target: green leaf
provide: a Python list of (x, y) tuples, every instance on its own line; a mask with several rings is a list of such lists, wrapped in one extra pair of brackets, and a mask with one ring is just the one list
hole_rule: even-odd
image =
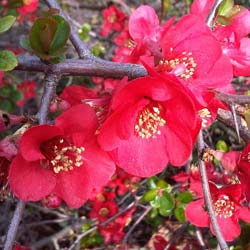
[(147, 183), (150, 189), (156, 189), (157, 188), (157, 184), (156, 184), (158, 180), (159, 179), (155, 176), (152, 177), (147, 180)]
[(218, 10), (217, 12), (219, 16), (227, 16), (228, 12), (233, 8), (234, 4), (234, 0), (223, 0), (221, 4), (219, 5)]
[(157, 187), (163, 189), (168, 187), (169, 185), (165, 180), (161, 179), (159, 179), (156, 184)]
[(160, 208), (161, 210), (170, 211), (174, 208), (174, 202), (172, 197), (169, 193), (165, 192), (164, 192), (162, 196), (159, 199)]
[(8, 112), (13, 112), (13, 110), (14, 110), (16, 106), (15, 107), (15, 102), (14, 104), (11, 100), (7, 99), (3, 99), (5, 100), (0, 100), (0, 110), (4, 110)]
[(89, 33), (91, 30), (91, 26), (87, 23), (85, 23), (78, 31), (78, 33), (80, 37), (84, 42), (88, 42), (90, 38)]
[(57, 29), (55, 33), (52, 41), (50, 44), (49, 51), (50, 53), (54, 51), (56, 51), (62, 48), (66, 43), (69, 37), (70, 31), (70, 26), (61, 16), (55, 15), (51, 17), (57, 22)]
[(18, 61), (17, 61), (16, 57), (13, 52), (7, 50), (4, 50), (0, 51), (0, 70), (4, 71), (8, 71), (12, 70), (18, 65)]
[(26, 50), (31, 52), (32, 50), (31, 45), (30, 47), (30, 42), (28, 37), (23, 37), (20, 39), (20, 43), (21, 47), (25, 49)]
[(29, 35), (29, 40), (31, 48), (33, 49), (36, 54), (40, 57), (45, 54), (45, 56), (49, 53), (49, 49), (52, 41), (57, 29), (57, 23), (54, 19), (50, 18), (38, 18), (35, 22), (31, 28)]
[(229, 148), (227, 144), (224, 140), (218, 140), (216, 144), (216, 149), (224, 152), (228, 152), (229, 150)]
[(147, 191), (142, 198), (142, 201), (148, 202), (153, 200), (153, 198), (154, 200), (157, 194), (157, 190), (156, 189), (152, 189), (152, 190)]
[(183, 207), (178, 207), (174, 210), (174, 214), (178, 221), (183, 222), (185, 221), (185, 211)]
[(150, 201), (151, 206), (154, 208), (159, 208), (160, 206), (160, 196), (156, 196), (154, 200)]
[(182, 192), (184, 193), (180, 193), (177, 197), (177, 200), (181, 202), (181, 203), (185, 203), (186, 204), (192, 201), (192, 197), (191, 193), (187, 192)]
[(14, 23), (16, 19), (14, 16), (9, 15), (1, 18), (0, 19), (0, 34), (4, 33), (5, 32), (11, 28), (11, 27)]
[(14, 101), (16, 102), (22, 99), (23, 98), (23, 94), (19, 91), (17, 90), (15, 90), (11, 92), (10, 98)]

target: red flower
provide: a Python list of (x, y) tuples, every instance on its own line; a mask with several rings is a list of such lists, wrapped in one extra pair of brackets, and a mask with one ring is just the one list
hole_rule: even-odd
[(89, 98), (95, 98), (96, 96), (97, 95), (93, 92), (94, 91), (83, 86), (77, 85), (73, 85), (65, 88), (64, 89), (62, 93), (61, 92), (60, 98), (67, 102), (71, 106), (83, 103), (83, 100)]
[(16, 196), (25, 201), (38, 201), (52, 193), (64, 200), (70, 207), (75, 208), (80, 207), (91, 195), (92, 190), (96, 187), (104, 186), (111, 177), (114, 171), (114, 165), (105, 152), (104, 152), (97, 146), (94, 134), (98, 125), (97, 119), (94, 111), (88, 105), (82, 104), (73, 107), (58, 117), (57, 118), (54, 126), (50, 125), (41, 125), (33, 127), (24, 133), (20, 140), (20, 151), (11, 164), (9, 175), (9, 181), (11, 189)]
[(34, 97), (35, 96), (35, 92), (36, 82), (34, 81), (30, 81), (32, 82), (22, 82), (19, 86), (18, 84), (17, 89), (23, 94), (23, 98), (19, 101), (17, 103), (18, 106), (22, 106), (27, 100)]
[(249, 183), (250, 179), (250, 143), (248, 143), (245, 147), (241, 153), (239, 158), (238, 161), (236, 172), (244, 188), (244, 190), (247, 200), (250, 201), (250, 187)]
[(29, 13), (36, 11), (38, 7), (39, 0), (23, 0), (23, 4), (25, 4), (21, 7), (17, 8), (17, 10), (20, 14), (24, 16), (28, 14)]
[[(212, 28), (213, 34), (216, 38), (221, 44), (223, 50), (223, 54), (229, 57), (233, 68), (233, 72), (235, 76), (249, 76), (250, 67), (250, 63), (249, 59), (250, 55), (249, 51), (250, 45), (250, 38), (248, 37), (250, 33), (250, 28), (249, 24), (250, 20), (250, 11), (242, 6), (235, 5), (230, 8), (227, 12), (223, 18), (226, 23), (220, 24), (219, 20), (220, 16), (214, 19), (213, 27)], [(191, 13), (196, 14), (205, 21), (205, 20), (211, 9), (215, 1), (214, 0), (210, 1), (195, 0), (191, 7)]]
[[(227, 186), (219, 189), (214, 185), (210, 184), (210, 188), (215, 214), (222, 233), (226, 241), (231, 241), (235, 239), (240, 233), (239, 219), (244, 220), (242, 221), (250, 222), (250, 212), (248, 208), (241, 205), (242, 201), (242, 186), (239, 184)], [(186, 218), (193, 224), (199, 227), (210, 227), (211, 232), (214, 234), (214, 231), (210, 222), (208, 214), (205, 208), (204, 202), (203, 198), (192, 202), (187, 205), (185, 210)]]
[(111, 114), (104, 123), (100, 131), (98, 139), (102, 148), (110, 152), (117, 165), (122, 168), (130, 174), (143, 177), (155, 175), (163, 170), (166, 166), (168, 162), (176, 166), (180, 166), (185, 163), (188, 159), (192, 150), (194, 139), (196, 135), (198, 123), (195, 109), (191, 99), (178, 84), (178, 80), (174, 77), (170, 76), (164, 78), (157, 75), (153, 77), (147, 76), (131, 81), (118, 91), (114, 95), (111, 106)]
[(100, 32), (101, 35), (106, 36), (112, 31), (122, 31), (124, 27), (124, 23), (126, 19), (126, 15), (121, 11), (114, 5), (110, 5), (110, 6), (102, 11), (102, 14), (104, 21), (102, 28), (102, 29)]
[(163, 58), (160, 60), (157, 68), (159, 72), (175, 74), (181, 81), (184, 84), (192, 91), (199, 102), (204, 105), (206, 104), (202, 94), (208, 90), (221, 88), (226, 86), (232, 81), (232, 67), (228, 58), (222, 54), (222, 50), (219, 42), (214, 37), (209, 29), (201, 19), (194, 15), (186, 15), (179, 20), (175, 25), (171, 26), (167, 29), (165, 29), (161, 39), (161, 43)]

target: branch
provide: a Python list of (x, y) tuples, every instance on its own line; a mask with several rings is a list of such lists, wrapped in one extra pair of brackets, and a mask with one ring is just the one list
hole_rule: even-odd
[(171, 237), (171, 238), (168, 243), (165, 247), (164, 250), (166, 250), (170, 249), (171, 245), (173, 245), (173, 244), (177, 239), (178, 237), (182, 235), (187, 228), (189, 224), (189, 222), (185, 222), (184, 224), (183, 222), (183, 225), (177, 229)]
[(19, 224), (21, 220), (22, 216), (25, 206), (25, 202), (19, 200), (16, 207), (14, 214), (9, 227), (8, 230), (7, 235), (5, 240), (4, 249), (2, 250), (12, 250), (12, 247), (14, 243), (16, 236)]
[(212, 27), (213, 23), (213, 20), (215, 16), (216, 12), (217, 9), (222, 2), (224, 0), (218, 0), (216, 1), (215, 1), (214, 5), (209, 14), (207, 18), (206, 22), (209, 27)]
[(17, 70), (28, 71), (50, 73), (48, 72), (53, 72), (61, 75), (94, 76), (106, 77), (115, 78), (121, 78), (127, 75), (129, 79), (140, 77), (147, 75), (147, 71), (143, 66), (135, 64), (129, 64), (119, 63), (108, 61), (101, 59), (90, 60), (72, 59), (67, 59), (60, 63), (56, 64), (46, 64), (36, 57), (32, 56), (18, 56), (18, 66), (14, 69)]
[(126, 234), (122, 242), (124, 244), (126, 244), (128, 240), (129, 237), (134, 230), (138, 225), (144, 218), (152, 209), (152, 206), (148, 206), (138, 219), (136, 221), (130, 228), (128, 232)]
[[(219, 109), (217, 115), (217, 119), (228, 126), (233, 128), (236, 129), (235, 127), (235, 123), (232, 115), (230, 111), (222, 110), (224, 109)], [(250, 141), (250, 132), (245, 129), (239, 124), (238, 123), (239, 127), (239, 131), (240, 135), (243, 139), (246, 142)]]
[[(217, 239), (220, 246), (222, 250), (229, 250), (226, 241), (225, 241), (218, 225), (214, 210), (213, 208), (212, 199), (209, 187), (205, 164), (204, 163), (199, 157), (198, 161), (202, 184), (203, 191), (205, 203), (206, 207), (208, 210), (209, 217), (215, 233)], [(202, 132), (201, 130), (198, 136), (197, 142), (197, 146), (198, 154), (200, 156), (205, 148), (203, 138)]]
[(56, 85), (59, 80), (59, 75), (52, 73), (50, 73), (45, 76), (44, 85), (44, 92), (41, 101), (40, 107), (38, 112), (36, 116), (39, 122), (39, 124), (44, 124), (47, 122), (47, 118), (49, 110), (50, 105), (53, 98), (54, 98), (56, 89)]
[[(132, 208), (136, 206), (137, 206), (137, 200), (131, 203), (125, 208), (121, 210), (117, 213), (99, 225), (99, 226), (104, 227), (117, 218)], [(72, 250), (76, 248), (75, 247), (79, 242), (82, 238), (86, 236), (92, 232), (98, 229), (98, 225), (94, 226), (89, 229), (81, 234), (77, 236), (76, 240), (74, 242), (68, 250)]]
[(230, 94), (217, 91), (215, 91), (215, 97), (220, 100), (228, 104), (250, 104), (250, 96), (242, 95)]

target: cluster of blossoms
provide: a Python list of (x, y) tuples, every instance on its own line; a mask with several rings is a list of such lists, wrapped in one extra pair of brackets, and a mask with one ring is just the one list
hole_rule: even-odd
[[(135, 10), (129, 18), (113, 5), (103, 12), (104, 24), (101, 33), (104, 37), (112, 31), (121, 32), (114, 40), (117, 47), (112, 61), (142, 64), (147, 70), (149, 75), (132, 80), (125, 78), (113, 81), (106, 79), (101, 81), (102, 87), (97, 86), (94, 90), (79, 86), (66, 87), (60, 96), (60, 102), (52, 104), (51, 111), (59, 107), (62, 112), (55, 120), (53, 125), (37, 125), (30, 128), (19, 138), (19, 150), (14, 157), (7, 159), (10, 163), (8, 181), (12, 192), (19, 198), (25, 201), (55, 202), (54, 208), (63, 201), (72, 208), (80, 208), (87, 200), (91, 200), (93, 209), (89, 217), (98, 219), (100, 232), (105, 236), (105, 241), (118, 242), (123, 236), (123, 228), (133, 211), (129, 211), (122, 219), (118, 219), (104, 227), (100, 224), (119, 211), (114, 198), (114, 187), (119, 186), (117, 192), (120, 196), (126, 192), (125, 179), (130, 188), (140, 177), (150, 177), (162, 172), (168, 164), (178, 167), (183, 166), (189, 159), (200, 130), (208, 127), (214, 120), (219, 108), (229, 109), (225, 104), (216, 99), (214, 91), (234, 93), (231, 83), (233, 76), (250, 76), (250, 37), (250, 14), (249, 10), (235, 6), (225, 14), (224, 19), (220, 16), (214, 19), (210, 28), (205, 21), (215, 1), (195, 0), (191, 7), (191, 12), (177, 21), (173, 17), (161, 25), (154, 9), (149, 6), (142, 6)], [(250, 197), (250, 191), (247, 184), (249, 180), (249, 147), (247, 147), (248, 153), (243, 152), (232, 171), (232, 176), (237, 176), (238, 182), (225, 181), (225, 176), (219, 176), (211, 170), (210, 185), (215, 213), (226, 240), (231, 241), (240, 234), (238, 219), (250, 222), (250, 212), (244, 204)], [(201, 227), (211, 226), (203, 200), (200, 181), (196, 171), (190, 171), (190, 175), (177, 177), (188, 182), (197, 199), (189, 204), (186, 209), (186, 218), (195, 225)], [(108, 186), (113, 190), (108, 192), (101, 188), (108, 183), (115, 172), (117, 166), (128, 174), (118, 174), (119, 178), (111, 181)], [(222, 185), (219, 189), (214, 183)], [(222, 19), (227, 22), (222, 24)]]

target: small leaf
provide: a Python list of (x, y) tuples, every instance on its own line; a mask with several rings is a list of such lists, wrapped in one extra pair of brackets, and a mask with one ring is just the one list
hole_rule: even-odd
[(185, 221), (185, 211), (183, 207), (178, 207), (174, 210), (174, 214), (178, 221), (183, 222)]
[(57, 22), (57, 29), (54, 35), (53, 39), (50, 44), (49, 52), (52, 53), (50, 52), (56, 51), (62, 48), (66, 43), (69, 37), (70, 31), (70, 26), (61, 16), (55, 15), (51, 17)]
[(229, 148), (227, 144), (224, 140), (218, 140), (216, 144), (216, 149), (224, 152), (228, 152), (229, 150)]
[(159, 179), (156, 184), (157, 187), (163, 189), (168, 187), (169, 185), (165, 180), (161, 179)]
[(192, 197), (191, 193), (187, 192), (182, 192), (184, 193), (180, 193), (177, 197), (177, 200), (181, 202), (181, 203), (185, 203), (186, 204), (192, 201)]
[(160, 206), (161, 210), (164, 210), (169, 211), (174, 208), (174, 202), (172, 197), (169, 193), (165, 192), (164, 192), (162, 196), (159, 199)]
[(29, 38), (27, 37), (23, 37), (20, 39), (20, 43), (21, 47), (25, 49), (26, 50), (31, 52), (32, 50), (31, 46), (30, 45)]
[(18, 62), (14, 53), (10, 51), (6, 50), (2, 50), (1, 52), (0, 50), (0, 70), (5, 71), (9, 71), (14, 69), (18, 64)]
[(14, 23), (16, 19), (14, 16), (9, 15), (1, 18), (0, 19), (0, 34), (4, 33), (5, 32), (11, 28), (11, 27)]
[(158, 178), (155, 176), (152, 177), (147, 180), (147, 183), (150, 189), (156, 189), (157, 187), (156, 182), (157, 184)]
[(160, 206), (160, 197), (158, 196), (156, 196), (154, 200), (150, 201), (151, 206), (154, 208), (159, 208)]
[(0, 110), (4, 110), (8, 112), (13, 112), (13, 110), (14, 110), (16, 106), (15, 107), (15, 102), (14, 104), (11, 100), (7, 99), (3, 99), (5, 100), (0, 100)]
[(142, 198), (142, 201), (148, 202), (153, 200), (153, 198), (154, 200), (157, 194), (157, 190), (156, 189), (152, 189), (152, 190), (147, 191)]
[(227, 16), (228, 12), (233, 8), (234, 4), (234, 0), (223, 0), (221, 4), (219, 5), (218, 9), (217, 13), (218, 11), (218, 15), (223, 16)]
[(56, 34), (57, 25), (56, 21), (51, 18), (38, 18), (35, 22), (31, 28), (29, 35), (29, 39), (30, 45), (31, 47), (38, 56), (45, 54), (48, 54), (50, 45), (53, 39), (55, 32)]

